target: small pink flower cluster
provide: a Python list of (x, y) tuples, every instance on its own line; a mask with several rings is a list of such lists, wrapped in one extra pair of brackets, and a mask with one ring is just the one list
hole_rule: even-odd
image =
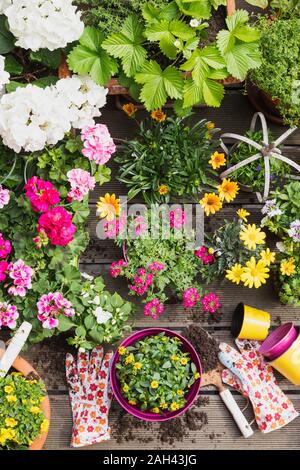
[(143, 216), (137, 216), (134, 220), (134, 226), (135, 234), (136, 236), (140, 236), (143, 233), (148, 229), (148, 225)]
[(56, 328), (59, 324), (59, 320), (57, 317), (61, 314), (68, 317), (71, 317), (75, 315), (75, 311), (72, 307), (72, 303), (62, 296), (61, 292), (57, 292), (51, 293), (51, 292), (42, 296), (37, 303), (38, 313), (38, 318), (42, 323), (43, 328), (52, 329)]
[(75, 225), (72, 222), (72, 215), (68, 212), (62, 207), (54, 207), (49, 211), (39, 217), (38, 224), (38, 232), (41, 233), (46, 234), (50, 241), (54, 245), (65, 246), (73, 240), (76, 229)]
[(76, 169), (69, 170), (67, 174), (68, 180), (71, 186), (71, 190), (68, 194), (68, 198), (71, 200), (73, 199), (77, 201), (82, 201), (85, 196), (92, 190), (94, 189), (96, 183), (95, 178), (91, 176), (89, 172), (81, 169)]
[(0, 258), (4, 259), (5, 258), (9, 255), (12, 249), (10, 241), (6, 240), (4, 240), (3, 235), (0, 231)]
[(186, 214), (182, 209), (178, 208), (177, 207), (174, 211), (170, 211), (170, 227), (173, 228), (178, 229), (182, 227), (186, 222), (187, 218)]
[(154, 319), (157, 319), (159, 315), (163, 313), (164, 311), (164, 305), (156, 298), (153, 299), (144, 306), (144, 315), (146, 316), (150, 316)]
[(184, 308), (192, 308), (196, 305), (200, 298), (200, 294), (198, 292), (197, 288), (193, 288), (193, 287), (185, 290), (183, 294), (183, 304)]
[(144, 295), (144, 294), (153, 283), (154, 278), (152, 273), (147, 273), (146, 269), (144, 268), (139, 268), (137, 271), (137, 275), (134, 277), (132, 285), (129, 286), (129, 289), (134, 292), (138, 295), (140, 296)]
[(203, 307), (203, 311), (206, 312), (212, 313), (212, 314), (217, 312), (217, 311), (221, 306), (220, 300), (218, 296), (217, 295), (213, 293), (210, 293), (202, 297), (201, 302)]
[(165, 269), (165, 264), (158, 261), (153, 261), (152, 263), (148, 265), (148, 270), (152, 272), (157, 272), (161, 271)]
[(103, 229), (105, 237), (108, 238), (113, 239), (117, 237), (122, 229), (123, 229), (126, 223), (126, 216), (122, 214), (121, 213), (119, 218), (115, 218), (114, 220), (105, 222), (103, 226)]
[(50, 207), (54, 206), (60, 202), (60, 195), (51, 182), (40, 179), (36, 176), (31, 177), (25, 185), (25, 196), (29, 199), (32, 208), (35, 212), (39, 212), (43, 213), (48, 211)]
[(16, 320), (18, 319), (19, 315), (19, 314), (16, 307), (7, 303), (8, 302), (0, 302), (0, 330), (2, 326), (5, 327), (9, 327), (7, 328), (14, 329), (16, 326)]
[(1, 184), (0, 185), (0, 209), (1, 209), (10, 202), (10, 197), (9, 190), (3, 188)]
[(112, 154), (116, 151), (116, 147), (106, 125), (100, 124), (96, 124), (93, 126), (84, 128), (81, 133), (81, 138), (83, 142), (83, 148), (82, 153), (91, 161), (95, 161), (99, 165), (103, 165), (110, 159)]
[(121, 273), (122, 272), (122, 268), (126, 267), (128, 263), (125, 261), (121, 259), (121, 260), (113, 262), (110, 267), (110, 274), (113, 278), (117, 278)]
[(196, 256), (202, 260), (205, 265), (213, 263), (215, 260), (215, 259), (214, 255), (209, 253), (208, 249), (204, 246), (201, 247), (195, 251), (195, 256)]
[(31, 279), (34, 273), (33, 269), (29, 266), (25, 265), (24, 260), (20, 259), (14, 263), (9, 263), (7, 268), (9, 277), (13, 280), (13, 285), (8, 288), (8, 294), (13, 295), (24, 297), (26, 294), (27, 290), (32, 288), (32, 284)]

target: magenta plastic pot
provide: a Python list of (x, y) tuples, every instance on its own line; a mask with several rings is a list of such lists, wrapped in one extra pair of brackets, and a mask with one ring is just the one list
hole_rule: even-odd
[(184, 352), (188, 352), (192, 361), (195, 365), (197, 370), (200, 374), (200, 378), (196, 380), (185, 397), (186, 403), (184, 407), (179, 410), (173, 412), (169, 411), (161, 415), (156, 414), (154, 413), (141, 411), (138, 407), (130, 405), (122, 395), (116, 373), (116, 365), (120, 358), (118, 351), (114, 355), (110, 371), (110, 379), (113, 393), (119, 403), (127, 412), (140, 419), (145, 421), (160, 422), (169, 420), (178, 416), (187, 410), (192, 404), (198, 395), (201, 384), (202, 369), (199, 357), (194, 348), (187, 339), (176, 332), (163, 328), (149, 328), (134, 333), (123, 341), (120, 345), (121, 346), (127, 347), (148, 336), (156, 335), (163, 332), (170, 337), (178, 337), (182, 343), (182, 349)]
[(294, 342), (298, 336), (298, 332), (296, 328), (292, 322), (288, 322), (280, 326), (274, 330), (262, 344), (259, 350), (260, 353), (271, 361), (275, 360), (277, 358), (286, 352)]

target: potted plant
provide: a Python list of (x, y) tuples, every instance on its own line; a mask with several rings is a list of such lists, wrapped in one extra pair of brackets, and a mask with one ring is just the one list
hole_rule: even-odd
[(277, 263), (274, 270), (274, 276), (275, 286), (279, 294), (279, 297), (282, 303), (296, 306), (300, 306), (299, 286), (300, 280), (299, 262), (300, 256), (300, 228), (299, 213), (300, 203), (299, 199), (300, 189), (300, 183), (296, 181), (285, 185), (283, 188), (275, 190), (272, 194), (272, 199), (268, 200), (262, 210), (264, 217), (262, 220), (262, 226), (267, 228), (279, 238), (277, 245), (278, 252), (277, 259)]
[(270, 14), (259, 18), (256, 25), (261, 33), (260, 49), (262, 61), (260, 66), (249, 73), (249, 81), (247, 81), (247, 93), (249, 98), (256, 109), (263, 111), (267, 118), (272, 121), (281, 124), (283, 123), (292, 127), (297, 126), (299, 122), (299, 71), (298, 62), (299, 54), (300, 20), (299, 7), (298, 2), (288, 2), (283, 0), (270, 3), (274, 7)]
[(45, 443), (48, 433), (50, 421), (50, 403), (43, 383), (36, 372), (29, 363), (19, 356), (13, 364), (15, 371), (9, 374), (4, 378), (0, 378), (0, 448), (11, 450), (23, 449), (36, 450), (41, 450)]
[[(231, 75), (240, 80), (244, 79), (250, 69), (260, 65), (260, 58), (258, 52), (259, 32), (248, 24), (249, 14), (243, 10), (234, 13), (226, 19), (227, 30), (221, 30), (214, 42), (208, 42), (202, 47), (198, 47), (203, 38), (207, 24), (203, 22), (203, 2), (194, 2), (192, 6), (179, 0), (158, 8), (149, 3), (142, 4), (143, 19), (136, 15), (128, 16), (120, 30), (116, 33), (106, 35), (94, 27), (86, 27), (79, 43), (68, 55), (68, 64), (71, 70), (80, 74), (90, 74), (98, 84), (105, 85), (118, 73), (118, 85), (124, 86), (134, 98), (141, 101), (148, 110), (155, 110), (165, 105), (168, 99), (175, 100), (175, 108), (187, 111), (194, 105), (204, 103), (210, 106), (220, 106), (224, 93), (224, 86), (219, 82)], [(109, 93), (115, 93), (112, 85)], [(233, 5), (230, 1), (231, 13)]]
[(128, 412), (141, 419), (149, 421), (164, 421), (178, 416), (189, 408), (197, 396), (201, 383), (201, 366), (199, 358), (191, 344), (182, 336), (169, 330), (157, 328), (151, 328), (136, 333), (121, 343), (114, 357), (111, 369), (111, 383), (114, 394), (119, 402)]

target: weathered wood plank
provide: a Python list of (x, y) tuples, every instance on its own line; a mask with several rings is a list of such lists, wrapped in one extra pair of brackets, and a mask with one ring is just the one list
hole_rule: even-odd
[[(65, 356), (68, 351), (73, 353), (76, 351), (67, 345), (65, 339), (66, 335), (62, 335), (62, 336), (51, 339), (51, 341), (45, 341), (37, 345), (32, 346), (29, 351), (23, 352), (22, 355), (33, 365), (45, 382), (47, 388), (50, 393), (54, 394), (57, 392), (67, 392), (67, 387), (65, 377)], [(205, 327), (215, 338), (219, 342), (225, 342), (233, 346), (234, 346), (234, 341), (229, 330), (220, 330), (213, 326)], [(277, 374), (278, 381), (282, 389), (295, 393), (300, 393), (300, 387), (295, 386), (289, 382), (279, 374)], [(181, 331), (190, 321), (178, 328), (169, 323), (165, 325), (178, 331)], [(204, 390), (214, 390), (213, 387), (209, 387)], [(146, 326), (140, 322), (140, 328)], [(114, 345), (114, 350), (118, 345)]]
[[(209, 395), (209, 402), (206, 406), (194, 407), (195, 411), (204, 413), (197, 422), (199, 429), (193, 431), (187, 427), (183, 418), (177, 424), (185, 427), (186, 436), (182, 436), (182, 440), (176, 438), (174, 443), (162, 442), (160, 437), (163, 433), (166, 439), (167, 433), (157, 423), (145, 425), (135, 420), (130, 420), (130, 431), (121, 427), (120, 422), (121, 415), (119, 406), (114, 402), (110, 415), (110, 423), (112, 430), (112, 439), (94, 446), (83, 448), (87, 450), (135, 450), (139, 448), (156, 450), (177, 449), (185, 450), (194, 449), (222, 449), (273, 450), (278, 449), (299, 450), (300, 422), (298, 418), (279, 431), (275, 431), (268, 434), (261, 434), (254, 423), (252, 427), (255, 432), (251, 438), (246, 439), (242, 437), (231, 416), (217, 395)], [(72, 424), (71, 413), (68, 396), (51, 396), (52, 418), (49, 435), (46, 444), (46, 449), (52, 450), (69, 448)], [(300, 397), (292, 395), (290, 397), (298, 411), (300, 409)], [(238, 396), (234, 396), (242, 409), (245, 404), (244, 398)], [(249, 406), (245, 413), (249, 420), (253, 419), (253, 414)]]

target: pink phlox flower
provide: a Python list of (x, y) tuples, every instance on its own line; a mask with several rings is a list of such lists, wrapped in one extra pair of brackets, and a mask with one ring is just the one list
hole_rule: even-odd
[(221, 306), (220, 300), (218, 296), (217, 295), (213, 293), (210, 293), (206, 295), (201, 299), (201, 301), (203, 309), (204, 312), (215, 313)]
[(156, 298), (145, 304), (144, 309), (144, 315), (146, 316), (150, 316), (154, 319), (157, 319), (159, 315), (163, 313), (164, 311), (164, 305)]

